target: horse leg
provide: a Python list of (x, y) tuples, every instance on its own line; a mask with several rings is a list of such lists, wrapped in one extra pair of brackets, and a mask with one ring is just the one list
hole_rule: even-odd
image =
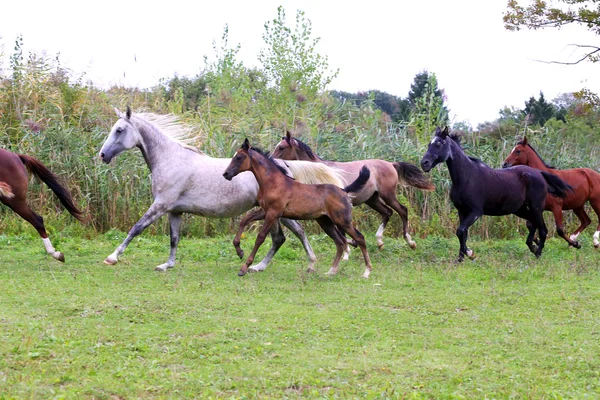
[(34, 212), (21, 196), (20, 196), (9, 199), (11, 200), (2, 201), (19, 215), (33, 226), (38, 232), (41, 238), (47, 253), (60, 262), (64, 262), (65, 260), (64, 254), (55, 250), (47, 234), (42, 217)]
[(333, 240), (336, 246), (336, 254), (330, 270), (325, 274), (330, 276), (337, 274), (339, 266), (339, 262), (345, 249), (347, 245), (346, 240), (340, 230), (333, 222), (328, 216), (322, 216), (316, 219), (317, 222), (328, 236)]
[(153, 203), (151, 206), (141, 218), (130, 230), (125, 240), (116, 248), (114, 252), (105, 259), (104, 263), (108, 265), (113, 265), (118, 262), (118, 258), (125, 250), (132, 240), (151, 224), (167, 212), (166, 208), (163, 204)]
[(253, 222), (264, 219), (265, 213), (262, 208), (259, 208), (253, 211), (252, 211), (244, 216), (241, 220), (238, 229), (237, 233), (233, 241), (233, 244), (240, 259), (244, 259), (243, 258), (244, 253), (240, 246), (241, 237), (246, 226)]
[(464, 256), (467, 255), (471, 259), (475, 258), (474, 252), (467, 247), (466, 243), (468, 236), (468, 230), (471, 225), (479, 218), (481, 214), (471, 211), (471, 214), (465, 214), (459, 211), (459, 226), (457, 229), (456, 234), (459, 240), (460, 245), (458, 257), (456, 261), (461, 263), (464, 259)]
[(362, 252), (365, 263), (366, 269), (363, 274), (363, 278), (368, 278), (372, 270), (372, 266), (368, 252), (366, 247), (366, 243), (364, 237), (360, 231), (351, 224), (343, 227), (346, 233), (353, 238)]
[(182, 213), (174, 213), (170, 212), (168, 215), (170, 224), (170, 254), (167, 262), (156, 267), (155, 266), (155, 271), (163, 272), (170, 268), (174, 267), (177, 249), (178, 244), (180, 239), (180, 229), (182, 217)]
[[(596, 197), (589, 200), (591, 206), (595, 212), (598, 218), (600, 219), (600, 197)], [(599, 219), (599, 224), (593, 236), (593, 241), (595, 249), (596, 248), (600, 248), (600, 221)]]
[(574, 212), (580, 221), (580, 225), (573, 233), (569, 238), (573, 241), (577, 241), (577, 239), (580, 233), (591, 223), (591, 219), (590, 218), (586, 212), (584, 206), (581, 207), (573, 209)]
[(564, 230), (563, 220), (562, 203), (561, 201), (553, 201), (551, 205), (551, 211), (554, 217), (557, 234), (570, 244), (568, 246), (572, 246), (578, 249), (581, 248), (580, 244), (572, 237), (568, 237)]
[(282, 224), (292, 231), (292, 232), (301, 242), (307, 255), (309, 264), (306, 272), (315, 272), (314, 266), (316, 262), (316, 256), (309, 242), (301, 224), (294, 220), (291, 220), (286, 218), (282, 218), (281, 221)]
[(280, 221), (278, 221), (271, 227), (270, 232), (272, 241), (272, 245), (267, 254), (260, 263), (256, 265), (248, 267), (250, 272), (260, 272), (264, 271), (274, 256), (277, 251), (286, 240), (285, 234), (281, 228)]
[(386, 226), (389, 220), (393, 213), (392, 209), (384, 204), (377, 191), (372, 197), (368, 199), (365, 203), (380, 214), (382, 221), (376, 233), (377, 244), (379, 249), (383, 249), (384, 245), (383, 240), (383, 233)]
[(398, 213), (402, 221), (403, 227), (403, 236), (405, 240), (411, 249), (416, 249), (416, 243), (412, 239), (408, 231), (408, 211), (406, 207), (399, 203), (394, 192), (384, 193), (380, 193), (380, 195), (385, 204), (390, 207)]
[(255, 244), (252, 251), (238, 273), (238, 276), (243, 276), (247, 273), (248, 268), (252, 263), (259, 248), (265, 240), (267, 234), (271, 229), (272, 225), (278, 222), (279, 216), (275, 213), (271, 212), (270, 214), (268, 211), (265, 217), (265, 221), (256, 239)]

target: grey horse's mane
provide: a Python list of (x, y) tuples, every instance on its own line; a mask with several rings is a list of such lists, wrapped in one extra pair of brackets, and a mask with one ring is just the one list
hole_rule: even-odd
[(137, 117), (153, 125), (163, 134), (168, 138), (181, 146), (185, 148), (201, 154), (206, 154), (199, 149), (191, 144), (199, 141), (199, 136), (193, 134), (194, 128), (191, 126), (181, 122), (177, 116), (172, 114), (166, 114), (164, 115), (146, 112), (136, 113), (132, 117)]

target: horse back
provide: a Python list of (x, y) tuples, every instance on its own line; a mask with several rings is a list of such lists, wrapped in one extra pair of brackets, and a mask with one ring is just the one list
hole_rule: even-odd
[(575, 168), (566, 170), (550, 169), (546, 171), (559, 177), (573, 188), (572, 192), (568, 191), (564, 199), (559, 199), (549, 194), (547, 198), (547, 208), (555, 202), (561, 202), (562, 208), (567, 210), (581, 207), (589, 200), (595, 198), (600, 198), (600, 174), (592, 169), (588, 168)]

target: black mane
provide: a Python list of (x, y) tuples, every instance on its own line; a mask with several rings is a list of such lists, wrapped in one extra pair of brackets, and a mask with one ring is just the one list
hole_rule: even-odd
[(271, 163), (276, 167), (286, 176), (290, 178), (294, 179), (287, 170), (280, 165), (273, 159), (269, 153), (259, 148), (255, 147), (250, 148), (263, 156)]
[(544, 161), (544, 160), (537, 152), (529, 143), (525, 144), (523, 140), (522, 140), (517, 143), (519, 144), (528, 146), (537, 156), (542, 162), (545, 166), (547, 168), (552, 169), (556, 169), (555, 167), (548, 164)]
[(309, 158), (314, 159), (319, 159), (321, 158), (317, 156), (308, 145), (301, 141), (301, 140), (294, 138), (294, 139), (297, 143), (299, 148), (305, 152), (307, 154)]

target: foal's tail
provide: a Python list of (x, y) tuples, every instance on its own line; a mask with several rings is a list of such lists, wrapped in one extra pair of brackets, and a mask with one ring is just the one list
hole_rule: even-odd
[(65, 187), (61, 186), (56, 175), (53, 173), (39, 161), (33, 157), (22, 154), (18, 154), (19, 157), (29, 172), (35, 175), (45, 183), (55, 194), (66, 209), (77, 219), (81, 221), (85, 220), (82, 213), (75, 205), (69, 192)]
[(541, 171), (542, 175), (548, 184), (548, 192), (552, 195), (563, 198), (564, 198), (569, 194), (566, 192), (573, 192), (573, 187), (568, 184), (557, 176), (547, 172)]
[(398, 179), (404, 181), (410, 186), (429, 191), (435, 190), (435, 185), (428, 180), (420, 168), (410, 163), (404, 162), (395, 162), (393, 164), (398, 174)]
[(342, 189), (348, 193), (352, 193), (361, 190), (368, 181), (370, 177), (370, 170), (365, 166), (363, 166), (360, 171), (359, 175), (356, 180), (349, 185)]

